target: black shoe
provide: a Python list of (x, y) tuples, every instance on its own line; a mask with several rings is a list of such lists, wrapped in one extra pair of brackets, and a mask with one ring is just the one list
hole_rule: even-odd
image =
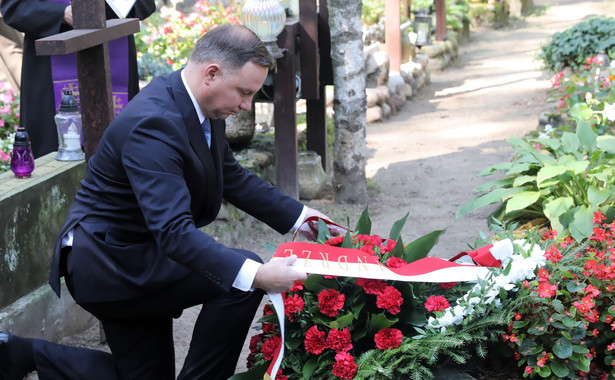
[(8, 347), (10, 343), (10, 334), (4, 332), (0, 332), (0, 380), (22, 380), (26, 377), (29, 372), (28, 370), (20, 368), (12, 363), (9, 357), (9, 351)]

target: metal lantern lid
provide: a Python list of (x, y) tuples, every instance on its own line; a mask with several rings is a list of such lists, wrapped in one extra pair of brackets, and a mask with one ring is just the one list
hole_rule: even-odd
[(72, 93), (72, 91), (64, 91), (63, 94), (60, 105), (59, 111), (62, 112), (78, 112), (78, 107), (76, 99)]
[(13, 146), (16, 147), (28, 147), (31, 145), (28, 134), (27, 133), (24, 127), (20, 126), (15, 134)]
[(610, 62), (609, 58), (605, 51), (603, 50), (599, 52), (599, 53), (596, 57), (596, 62), (599, 67), (605, 67), (609, 66)]

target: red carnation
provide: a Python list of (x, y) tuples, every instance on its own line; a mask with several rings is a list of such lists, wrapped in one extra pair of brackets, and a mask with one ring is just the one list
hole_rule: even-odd
[(341, 245), (345, 237), (346, 236), (339, 236), (333, 237), (329, 239), (324, 243), (327, 245), (336, 246)]
[(306, 336), (304, 342), (305, 347), (308, 352), (313, 354), (318, 355), (327, 348), (327, 345), (324, 338), (325, 336), (325, 332), (320, 331), (316, 325), (314, 325), (306, 331)]
[(400, 307), (403, 303), (403, 299), (400, 292), (392, 286), (387, 286), (384, 290), (382, 294), (378, 295), (376, 305), (380, 308), (385, 309), (392, 314), (398, 314), (400, 311)]
[(333, 289), (324, 290), (319, 293), (318, 298), (320, 312), (330, 317), (335, 317), (340, 309), (343, 307), (345, 300), (345, 295), (341, 294), (337, 291)]
[(425, 308), (429, 311), (443, 311), (448, 308), (450, 307), (450, 306), (447, 300), (442, 296), (432, 296), (427, 299), (427, 300), (425, 304)]
[(303, 282), (301, 281), (296, 281), (293, 286), (288, 290), (291, 292), (296, 292), (302, 290), (303, 290)]
[(391, 328), (385, 328), (376, 333), (374, 339), (377, 347), (382, 350), (396, 348), (402, 343), (403, 334), (399, 329)]
[(284, 304), (285, 314), (290, 321), (294, 321), (293, 315), (300, 311), (302, 311), (305, 303), (303, 299), (299, 295), (295, 294), (290, 297), (286, 297), (284, 300)]
[(275, 380), (288, 380), (288, 377), (284, 375), (283, 374), (282, 369), (278, 369), (277, 373), (275, 377)]
[(270, 334), (276, 331), (277, 329), (277, 325), (270, 323), (263, 322), (262, 325), (262, 329), (264, 334)]
[(258, 349), (258, 345), (263, 342), (262, 335), (263, 334), (259, 334), (257, 335), (253, 335), (250, 340), (249, 348), (250, 352), (256, 352)]
[(439, 283), (440, 287), (443, 289), (450, 289), (457, 285), (457, 282), (445, 282), (443, 283)]
[(355, 283), (358, 287), (359, 286), (363, 288), (366, 294), (370, 294), (377, 295), (381, 294), (388, 285), (383, 280), (371, 279), (358, 278)]
[(261, 351), (263, 355), (266, 360), (270, 360), (272, 359), (275, 352), (280, 346), (281, 342), (281, 337), (278, 335), (274, 335), (265, 340), (262, 346)]
[(333, 366), (332, 373), (337, 376), (344, 379), (351, 379), (356, 375), (357, 365), (354, 360), (353, 356), (346, 352), (343, 352), (336, 354), (335, 358), (336, 362)]
[(386, 265), (391, 268), (397, 268), (405, 266), (407, 263), (406, 261), (400, 258), (396, 257), (392, 256), (394, 257), (391, 257), (387, 260)]
[(353, 347), (351, 341), (351, 336), (348, 328), (343, 328), (342, 330), (332, 329), (329, 331), (328, 336), (326, 342), (328, 347), (337, 352), (349, 351)]
[(274, 309), (272, 308), (271, 304), (266, 304), (263, 309), (263, 316), (269, 315), (274, 313)]

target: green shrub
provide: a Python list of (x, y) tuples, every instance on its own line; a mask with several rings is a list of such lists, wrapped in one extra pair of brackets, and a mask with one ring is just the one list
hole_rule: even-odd
[(555, 33), (549, 41), (542, 46), (537, 58), (543, 61), (544, 67), (555, 71), (561, 70), (564, 67), (570, 67), (575, 70), (581, 67), (585, 64), (587, 58), (596, 55), (604, 49), (612, 60), (615, 56), (615, 18), (609, 18), (602, 16), (581, 22), (562, 32)]
[(559, 139), (544, 138), (532, 139), (511, 138), (508, 140), (517, 154), (513, 161), (491, 166), (480, 172), (478, 176), (490, 175), (498, 171), (505, 172), (505, 178), (496, 180), (477, 186), (474, 191), (487, 192), (474, 198), (462, 206), (458, 214), (458, 218), (483, 206), (501, 203), (500, 207), (491, 215), (496, 219), (523, 223), (542, 218), (547, 218), (552, 228), (557, 231), (559, 236), (570, 235), (579, 241), (590, 236), (593, 228), (592, 218), (595, 212), (602, 211), (611, 217), (615, 211), (613, 207), (615, 200), (615, 137), (608, 135), (599, 136), (595, 133), (587, 120), (578, 120), (576, 133), (564, 132)]

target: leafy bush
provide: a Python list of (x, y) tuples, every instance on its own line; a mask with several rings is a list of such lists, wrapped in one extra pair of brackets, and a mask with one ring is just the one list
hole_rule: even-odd
[(171, 0), (170, 5), (165, 5), (157, 12), (144, 21), (142, 30), (135, 37), (138, 55), (140, 74), (141, 79), (150, 79), (154, 76), (180, 69), (187, 64), (193, 47), (197, 40), (209, 30), (220, 24), (227, 23), (235, 24), (239, 22), (239, 9), (233, 6), (224, 6), (221, 2), (204, 0), (196, 1), (193, 8), (185, 13), (179, 10), (184, 3), (179, 0)]
[(575, 133), (564, 132), (559, 139), (542, 138), (532, 139), (511, 138), (508, 140), (517, 154), (512, 161), (491, 166), (481, 171), (477, 176), (487, 176), (499, 171), (505, 172), (505, 178), (488, 182), (478, 186), (473, 190), (487, 193), (474, 198), (462, 206), (458, 213), (457, 218), (486, 205), (502, 203), (492, 216), (499, 220), (525, 222), (547, 217), (552, 228), (562, 235), (570, 235), (579, 241), (592, 235), (593, 227), (592, 219), (595, 212), (602, 211), (611, 215), (615, 212), (612, 205), (615, 200), (615, 136), (598, 136), (586, 120), (580, 120)]
[(562, 32), (555, 33), (547, 43), (542, 46), (537, 58), (543, 61), (544, 67), (551, 70), (558, 71), (565, 67), (570, 67), (575, 70), (580, 68), (584, 65), (586, 58), (597, 55), (600, 51), (604, 50), (611, 58), (615, 58), (615, 34), (612, 33), (615, 28), (615, 18), (609, 18), (602, 16), (581, 22)]
[(19, 125), (20, 114), (19, 113), (19, 94), (4, 82), (0, 82), (0, 173), (10, 170), (10, 154), (12, 150), (12, 143), (14, 139), (14, 134)]
[[(615, 278), (614, 267), (614, 251), (615, 224), (607, 222), (601, 212), (594, 214), (594, 226), (592, 235), (586, 242), (578, 243), (569, 238), (557, 242), (551, 240), (545, 252), (546, 263), (537, 272), (538, 276), (521, 287), (516, 298), (516, 311), (508, 332), (503, 338), (514, 350), (519, 366), (524, 368), (525, 376), (555, 379), (608, 379), (614, 365), (615, 339), (613, 324), (615, 316), (613, 285)], [(552, 238), (556, 235), (551, 232), (546, 234)]]
[(589, 57), (580, 72), (568, 73), (561, 72), (556, 74), (552, 82), (554, 86), (550, 97), (559, 101), (558, 113), (565, 115), (570, 115), (573, 119), (580, 119), (589, 121), (600, 135), (613, 130), (615, 126), (615, 87), (613, 83), (615, 79), (615, 71), (611, 68), (598, 67), (597, 57)]

